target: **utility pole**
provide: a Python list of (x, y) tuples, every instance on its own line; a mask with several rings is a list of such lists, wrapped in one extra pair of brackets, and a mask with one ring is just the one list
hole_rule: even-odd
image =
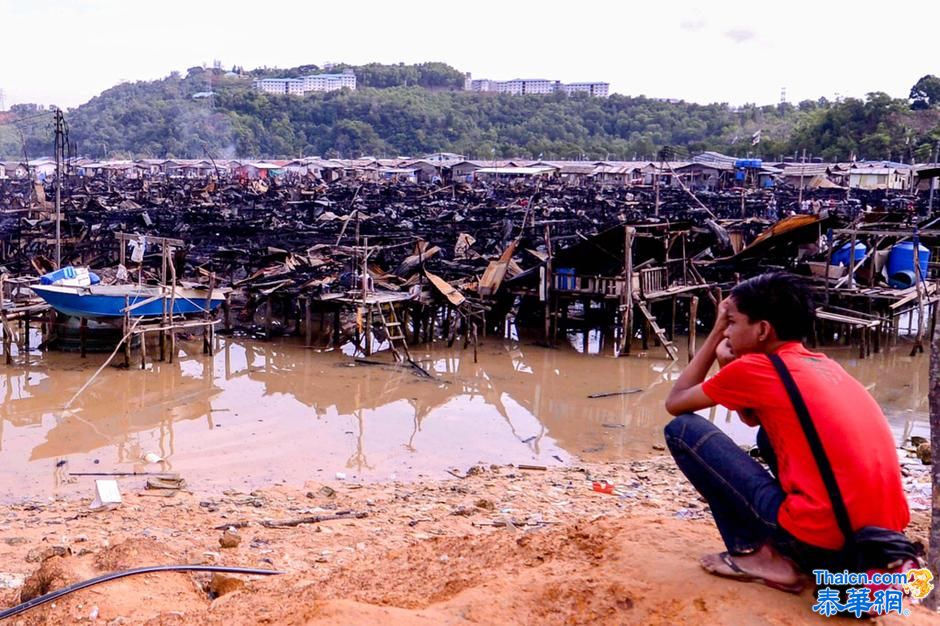
[(64, 118), (61, 109), (56, 107), (54, 116), (55, 126), (55, 151), (56, 173), (56, 189), (55, 202), (56, 224), (55, 230), (56, 234), (56, 246), (55, 250), (56, 266), (57, 269), (61, 267), (61, 177), (62, 163), (65, 152), (65, 143)]
[[(936, 176), (931, 176), (929, 192), (928, 207), (928, 216), (933, 214), (933, 205), (936, 183)], [(933, 161), (931, 164), (932, 167), (937, 167), (938, 157), (938, 153), (940, 153), (940, 140), (935, 142), (935, 147)]]
[(804, 147), (802, 154), (802, 159), (800, 171), (800, 181), (799, 196), (798, 205), (799, 203), (798, 211), (802, 208), (803, 188), (803, 180), (805, 168), (806, 151)]

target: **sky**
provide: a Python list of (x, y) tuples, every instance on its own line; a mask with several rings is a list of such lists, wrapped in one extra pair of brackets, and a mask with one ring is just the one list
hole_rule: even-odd
[(451, 2), (421, 0), (336, 2), (281, 0), (162, 0), (155, 2), (119, 0), (0, 0), (0, 39), (5, 53), (0, 68), (2, 109), (20, 101), (74, 108), (119, 82), (158, 79), (193, 66), (221, 61), (223, 67), (281, 67), (338, 62), (354, 64), (441, 61), (481, 79), (543, 78), (565, 82), (597, 81), (610, 83), (611, 93), (699, 102), (776, 104), (785, 89), (788, 102), (819, 98), (862, 97), (874, 90), (905, 98), (920, 76), (940, 73), (935, 31), (940, 15), (940, 2), (887, 3), (790, 0), (776, 3), (686, 0), (558, 2), (518, 0)]

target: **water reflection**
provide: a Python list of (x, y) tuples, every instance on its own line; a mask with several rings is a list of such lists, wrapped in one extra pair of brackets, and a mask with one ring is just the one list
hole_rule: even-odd
[[(10, 367), (0, 372), (0, 460), (7, 470), (0, 479), (0, 497), (7, 499), (66, 489), (57, 461), (67, 459), (71, 471), (171, 470), (181, 472), (195, 488), (242, 486), (249, 488), (283, 481), (298, 485), (309, 479), (333, 479), (336, 472), (350, 473), (361, 479), (410, 479), (480, 462), (554, 464), (571, 460), (572, 455), (596, 460), (628, 458), (644, 454), (661, 441), (665, 397), (682, 366), (660, 357), (655, 349), (642, 356), (616, 359), (604, 354), (583, 354), (565, 344), (554, 350), (520, 341), (487, 340), (475, 364), (471, 351), (439, 349), (413, 354), (435, 377), (429, 381), (411, 370), (392, 365), (386, 353), (360, 363), (340, 353), (317, 353), (290, 342), (268, 343), (221, 339), (215, 358), (204, 357), (197, 344), (189, 345), (175, 364), (155, 362), (146, 371), (107, 368), (67, 412), (61, 408), (86, 382), (103, 359), (51, 353), (34, 358), (27, 367)], [(898, 438), (927, 432), (927, 356), (907, 357), (903, 347), (860, 361), (851, 349), (831, 351), (851, 374), (862, 380), (885, 409)], [(754, 432), (722, 408), (715, 408), (707, 416), (742, 443), (752, 441)], [(167, 459), (163, 465), (144, 465), (140, 458), (149, 451)], [(600, 350), (601, 339), (587, 336), (586, 351)]]

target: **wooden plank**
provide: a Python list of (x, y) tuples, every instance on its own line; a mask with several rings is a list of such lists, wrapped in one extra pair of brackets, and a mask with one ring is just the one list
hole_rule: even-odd
[(425, 274), (431, 283), (441, 294), (445, 296), (452, 305), (457, 306), (462, 305), (466, 299), (460, 291), (451, 285), (445, 280), (429, 271), (425, 270)]
[(513, 240), (507, 247), (497, 261), (491, 261), (479, 282), (478, 287), (478, 293), (482, 296), (487, 296), (495, 294), (504, 278), (513, 254), (518, 244), (518, 240)]

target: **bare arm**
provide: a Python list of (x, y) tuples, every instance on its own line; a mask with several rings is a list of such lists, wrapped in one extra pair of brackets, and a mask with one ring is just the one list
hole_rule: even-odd
[[(716, 357), (720, 368), (724, 367), (738, 357), (733, 352), (727, 339), (725, 339), (719, 345), (716, 351)], [(744, 424), (753, 427), (759, 425), (759, 421), (753, 409), (745, 408), (737, 411), (739, 417)]]
[(699, 350), (678, 378), (668, 396), (665, 403), (666, 410), (673, 415), (678, 415), (709, 407), (715, 404), (703, 391), (702, 384), (716, 358), (718, 349), (724, 338), (724, 332), (727, 324), (726, 313), (727, 301), (723, 300), (719, 305), (715, 325)]

